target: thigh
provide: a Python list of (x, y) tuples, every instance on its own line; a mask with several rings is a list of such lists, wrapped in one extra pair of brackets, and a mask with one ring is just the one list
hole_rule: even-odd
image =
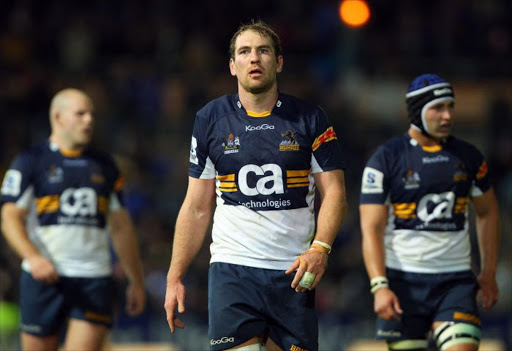
[(268, 297), (266, 301), (267, 311), (267, 325), (269, 338), (279, 346), (282, 350), (307, 350), (311, 351), (318, 350), (318, 324), (315, 306), (315, 290), (298, 293), (290, 287), (294, 275), (286, 275), (281, 271), (270, 271), (266, 273), (270, 288)]
[(71, 350), (92, 351), (101, 350), (107, 333), (107, 327), (104, 325), (88, 322), (88, 321), (71, 318), (69, 321), (66, 335), (64, 351), (65, 350), (73, 351)]
[(209, 337), (211, 350), (222, 350), (234, 347), (243, 343), (255, 336), (261, 336), (265, 330), (264, 301), (262, 295), (265, 284), (258, 286), (253, 283), (253, 276), (258, 273), (258, 269), (236, 265), (216, 262), (211, 264), (209, 271), (208, 305), (209, 311)]
[(108, 327), (111, 327), (113, 316), (113, 307), (115, 294), (114, 283), (112, 277), (102, 277), (100, 278), (69, 278), (69, 283), (66, 287), (66, 298), (70, 308), (69, 316), (75, 319), (86, 321), (90, 323)]
[(444, 282), (440, 284), (437, 290), (439, 297), (438, 307), (434, 317), (434, 321), (449, 321), (470, 323), (475, 325), (480, 326), (480, 320), (478, 308), (476, 301), (476, 296), (478, 289), (478, 284), (473, 273), (469, 271), (446, 274), (444, 274)]
[(65, 303), (63, 291), (63, 277), (55, 284), (48, 285), (34, 279), (30, 273), (22, 272), (20, 279), (20, 302), (21, 322), (20, 326), (21, 332), (41, 337), (56, 335), (64, 324), (66, 319), (67, 311), (67, 307)]
[(397, 270), (388, 269), (387, 274), (389, 281), (390, 289), (397, 295), (401, 307), (403, 311), (400, 320), (384, 320), (377, 317), (377, 325), (376, 338), (389, 341), (426, 339), (431, 326), (432, 320), (431, 314), (432, 308), (429, 296), (429, 292), (432, 286), (428, 275), (397, 271)]

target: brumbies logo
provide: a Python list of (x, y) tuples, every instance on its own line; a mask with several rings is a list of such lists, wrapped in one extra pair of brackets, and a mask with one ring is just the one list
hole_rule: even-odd
[(405, 189), (414, 189), (419, 188), (420, 184), (420, 178), (419, 174), (412, 169), (408, 169), (406, 173), (402, 180), (403, 181), (405, 185), (404, 186)]
[(47, 178), (49, 183), (59, 183), (63, 181), (63, 170), (62, 168), (55, 165), (52, 165), (48, 171), (47, 172)]
[(238, 153), (239, 152), (240, 142), (239, 137), (234, 137), (232, 133), (229, 133), (228, 138), (223, 140), (222, 146), (224, 149), (224, 154)]
[(300, 146), (298, 143), (292, 130), (288, 130), (284, 133), (280, 133), (282, 134), (280, 135), (286, 139), (281, 141), (279, 147), (279, 151), (298, 151)]

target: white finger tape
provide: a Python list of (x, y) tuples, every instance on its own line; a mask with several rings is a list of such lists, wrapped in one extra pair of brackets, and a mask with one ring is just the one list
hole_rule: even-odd
[(312, 285), (315, 279), (316, 275), (310, 272), (305, 272), (300, 281), (299, 284), (301, 287), (308, 288)]

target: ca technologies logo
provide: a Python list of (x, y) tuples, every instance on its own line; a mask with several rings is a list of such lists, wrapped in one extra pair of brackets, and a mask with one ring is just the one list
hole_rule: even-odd
[(215, 345), (219, 344), (232, 343), (234, 342), (234, 337), (223, 337), (221, 338), (216, 340), (212, 339), (210, 341), (210, 345)]
[(274, 125), (262, 124), (263, 125), (256, 126), (252, 126), (250, 125), (245, 127), (245, 131), (254, 131), (267, 130), (271, 130), (275, 129)]

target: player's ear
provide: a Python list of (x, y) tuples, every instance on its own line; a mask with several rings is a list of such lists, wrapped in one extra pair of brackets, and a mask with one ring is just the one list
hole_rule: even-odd
[(230, 58), (229, 63), (230, 72), (232, 76), (236, 76), (236, 71), (234, 65), (235, 65), (234, 60), (233, 58)]
[(284, 59), (282, 55), (278, 55), (280, 56), (277, 56), (277, 73), (283, 72), (282, 71), (284, 63)]

